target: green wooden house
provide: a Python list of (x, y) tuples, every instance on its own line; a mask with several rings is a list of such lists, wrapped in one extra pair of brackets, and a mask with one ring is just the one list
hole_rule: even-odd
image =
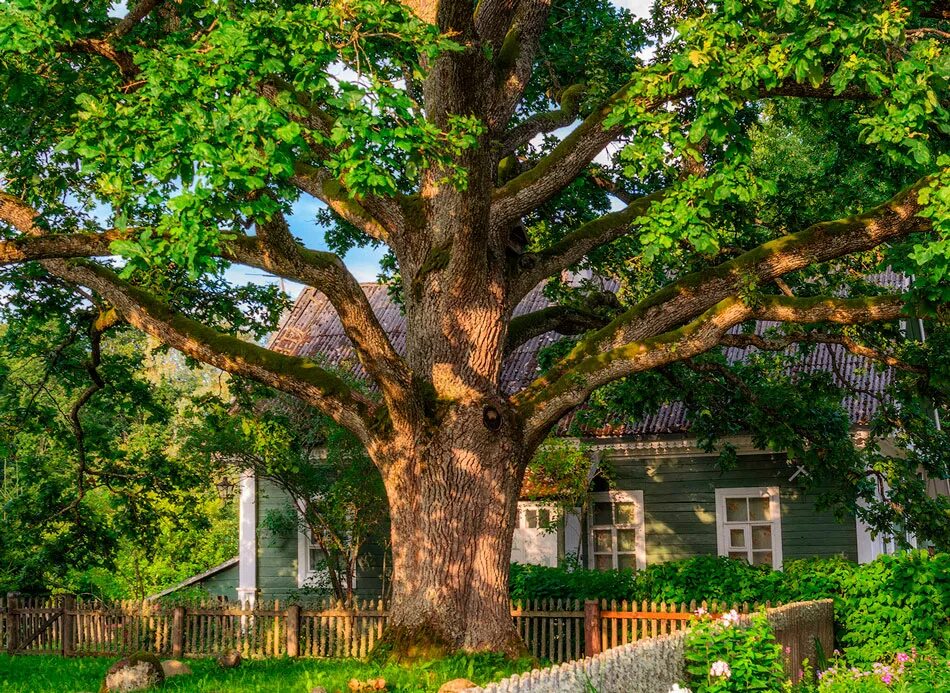
[[(608, 488), (602, 477), (593, 476), (590, 510), (551, 517), (552, 507), (534, 502), (520, 502), (512, 561), (553, 565), (570, 555), (592, 568), (642, 568), (649, 564), (706, 554), (728, 556), (780, 569), (786, 559), (839, 555), (863, 563), (894, 549), (892, 538), (873, 534), (857, 518), (838, 520), (829, 512), (816, 512), (813, 500), (802, 488), (802, 470), (782, 455), (756, 449), (748, 437), (733, 438), (739, 464), (724, 472), (715, 463), (715, 455), (703, 453), (690, 433), (684, 405), (673, 402), (636, 424), (591, 431), (585, 442), (597, 466), (610, 465), (612, 482)], [(288, 507), (291, 501), (269, 482), (246, 473), (241, 482), (239, 556), (181, 585), (205, 585), (212, 593), (244, 600), (285, 598), (304, 586), (322, 584), (319, 553), (304, 532), (294, 536), (273, 536), (262, 522), (269, 511)], [(319, 355), (361, 373), (341, 326), (324, 295), (306, 288), (272, 340), (271, 348), (298, 355)], [(860, 441), (893, 374), (835, 345), (821, 345), (802, 360), (802, 370), (825, 370), (854, 387), (843, 403), (851, 418), (853, 436)], [(503, 386), (513, 393), (536, 375), (538, 351), (560, 337), (550, 332), (527, 342), (508, 358), (503, 373)], [(384, 286), (369, 283), (363, 287), (380, 321), (399, 350), (405, 343), (404, 321)], [(370, 549), (361, 561), (355, 588), (360, 597), (378, 597), (385, 589), (382, 552)], [(517, 312), (534, 311), (547, 305), (538, 289), (523, 300)], [(950, 493), (950, 480), (930, 479), (931, 493)], [(881, 275), (881, 283), (900, 283), (902, 276)], [(745, 353), (735, 348), (727, 357), (740, 360)]]

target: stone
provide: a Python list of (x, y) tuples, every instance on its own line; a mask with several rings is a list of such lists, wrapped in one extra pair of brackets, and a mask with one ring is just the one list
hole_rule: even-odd
[(318, 686), (312, 689), (311, 689), (310, 693), (328, 693), (327, 689), (322, 686)]
[(458, 693), (473, 688), (477, 688), (477, 684), (469, 680), (462, 678), (456, 678), (445, 683), (438, 689), (438, 693)]
[(236, 650), (232, 650), (217, 657), (218, 665), (222, 668), (236, 668), (242, 663), (242, 655)]
[(114, 663), (107, 672), (104, 680), (100, 689), (100, 693), (127, 693), (144, 690), (162, 684), (166, 678), (161, 663), (157, 657), (151, 654), (141, 652), (133, 654)]
[(161, 662), (161, 665), (166, 678), (174, 677), (175, 676), (188, 675), (193, 673), (190, 667), (181, 661), (171, 659), (173, 660), (165, 660)]

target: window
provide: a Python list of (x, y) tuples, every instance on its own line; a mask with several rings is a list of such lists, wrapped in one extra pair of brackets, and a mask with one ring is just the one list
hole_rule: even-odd
[(550, 508), (543, 507), (536, 504), (531, 504), (519, 502), (518, 507), (518, 522), (517, 527), (520, 529), (550, 529), (552, 526), (552, 513)]
[(716, 490), (716, 510), (718, 534), (718, 555), (745, 560), (754, 565), (763, 564), (778, 569), (782, 563), (782, 549), (779, 488), (775, 487), (757, 488), (728, 488)]
[(645, 567), (645, 549), (643, 503), (643, 491), (610, 491), (593, 494), (589, 520), (589, 563), (591, 567), (602, 570), (630, 568), (641, 569)]
[[(332, 585), (325, 555), (319, 544), (314, 541), (309, 529), (302, 528), (298, 535), (298, 560), (297, 581), (298, 587), (305, 587), (330, 590)], [(355, 590), (357, 580), (355, 575), (352, 583)]]

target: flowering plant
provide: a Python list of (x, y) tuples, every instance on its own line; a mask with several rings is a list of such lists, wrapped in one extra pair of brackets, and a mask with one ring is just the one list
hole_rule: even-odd
[(784, 671), (781, 646), (777, 644), (767, 619), (762, 613), (749, 616), (743, 624), (743, 618), (734, 610), (717, 618), (705, 613), (697, 614), (699, 618), (686, 636), (686, 661), (690, 687), (696, 693), (726, 693), (750, 691), (773, 691), (782, 689)]
[(818, 690), (822, 693), (887, 693), (898, 691), (912, 693), (950, 690), (950, 663), (946, 656), (919, 654), (915, 649), (905, 652), (899, 652), (892, 658), (865, 666), (850, 665), (844, 658), (836, 658), (831, 666), (818, 674)]

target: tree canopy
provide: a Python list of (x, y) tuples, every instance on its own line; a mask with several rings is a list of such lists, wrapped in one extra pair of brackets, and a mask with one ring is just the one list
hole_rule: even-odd
[[(579, 407), (620, 400), (634, 414), (664, 399), (685, 397), (699, 436), (729, 459), (722, 437), (742, 428), (763, 446), (788, 450), (835, 503), (854, 509), (859, 498), (879, 503), (865, 514), (882, 526), (896, 520), (925, 534), (945, 532), (948, 508), (925, 494), (916, 471), (946, 477), (942, 432), (930, 414), (945, 408), (944, 326), (950, 235), (949, 9), (943, 0), (906, 0), (885, 4), (856, 0), (658, 0), (642, 19), (603, 0), (498, 0), (138, 1), (119, 17), (110, 1), (13, 0), (0, 7), (0, 251), (7, 285), (74, 310), (97, 309), (99, 321), (123, 321), (200, 361), (299, 398), (354, 434), (382, 475), (390, 507), (394, 566), (393, 643), (424, 637), (449, 647), (514, 649), (504, 596), (514, 506), (527, 462), (558, 421)], [(228, 286), (223, 271), (232, 264), (255, 267), (324, 292), (355, 350), (370, 388), (358, 388), (315, 359), (278, 353), (247, 339), (272, 329), (283, 304), (276, 290)], [(894, 397), (884, 402), (868, 447), (857, 449), (833, 387), (790, 374), (788, 348), (832, 344), (898, 371)], [(385, 271), (408, 319), (404, 346), (389, 337), (340, 255), (361, 243), (386, 247)], [(568, 336), (535, 381), (518, 393), (498, 382), (505, 355), (533, 336), (553, 330)], [(285, 221), (295, 201), (310, 197), (323, 203), (329, 250), (307, 248)], [(562, 272), (590, 269), (617, 282), (616, 294), (562, 284)], [(557, 306), (512, 318), (521, 299), (543, 282)], [(926, 318), (928, 342), (904, 343), (901, 325)], [(756, 346), (756, 358), (734, 365), (720, 355), (724, 346)], [(887, 268), (905, 274), (911, 287), (883, 287), (869, 279)], [(896, 435), (905, 451), (897, 456), (878, 442)], [(749, 330), (756, 320), (778, 323), (765, 336)]]

